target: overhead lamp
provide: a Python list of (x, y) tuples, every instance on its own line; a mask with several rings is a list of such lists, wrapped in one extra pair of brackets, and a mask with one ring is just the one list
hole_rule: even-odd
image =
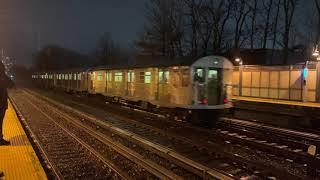
[(312, 56), (317, 57), (319, 56), (319, 53), (318, 46), (316, 46), (313, 51)]

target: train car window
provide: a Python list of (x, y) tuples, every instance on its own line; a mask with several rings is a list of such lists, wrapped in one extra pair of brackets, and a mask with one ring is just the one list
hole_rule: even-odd
[(195, 70), (194, 77), (194, 81), (203, 82), (205, 82), (205, 69), (203, 68), (196, 68)]
[(159, 83), (168, 83), (169, 81), (169, 71), (159, 71)]
[(165, 83), (163, 82), (164, 80), (164, 72), (163, 71), (159, 71), (158, 78), (159, 76), (159, 83)]
[(122, 76), (122, 72), (116, 72), (115, 75), (114, 80), (115, 78), (115, 82), (122, 82), (123, 77)]
[(213, 70), (211, 68), (208, 72), (208, 79), (218, 79), (218, 71), (217, 70)]
[(81, 80), (81, 73), (79, 73), (78, 76), (78, 80)]
[(65, 80), (68, 80), (69, 78), (68, 74), (65, 74)]
[(151, 83), (151, 72), (145, 72), (144, 77), (144, 83), (148, 84)]
[(72, 79), (77, 80), (77, 74), (74, 74), (73, 76), (74, 78)]
[(98, 81), (102, 81), (103, 77), (103, 74), (100, 72), (98, 72), (97, 75), (97, 79)]
[(106, 81), (112, 81), (112, 73), (111, 72), (107, 72), (106, 75)]
[(72, 74), (69, 74), (69, 80), (72, 80)]
[(187, 87), (189, 84), (189, 76), (190, 78), (189, 73), (189, 69), (183, 69), (182, 72), (182, 85), (183, 87)]
[(128, 72), (127, 75), (127, 81), (130, 82), (134, 82), (134, 72)]

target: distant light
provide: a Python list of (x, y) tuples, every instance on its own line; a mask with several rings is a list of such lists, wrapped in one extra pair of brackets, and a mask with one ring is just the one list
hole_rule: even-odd
[(313, 51), (312, 56), (317, 57), (319, 56), (319, 51), (318, 46), (316, 46)]
[(243, 65), (243, 62), (241, 61), (240, 60), (239, 65)]
[(235, 61), (239, 63), (241, 60), (240, 58), (235, 58)]
[(215, 63), (217, 66), (218, 62), (219, 61), (214, 61), (214, 65)]

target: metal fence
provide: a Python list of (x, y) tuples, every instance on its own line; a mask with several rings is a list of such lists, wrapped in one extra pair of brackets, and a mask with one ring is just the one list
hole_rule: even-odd
[(244, 66), (235, 67), (233, 74), (233, 80), (234, 86), (233, 91), (233, 95), (238, 96), (254, 97), (263, 98), (276, 99), (287, 100), (302, 101), (317, 102), (317, 85), (318, 80), (316, 64), (308, 64), (307, 66), (303, 65), (274, 66)]

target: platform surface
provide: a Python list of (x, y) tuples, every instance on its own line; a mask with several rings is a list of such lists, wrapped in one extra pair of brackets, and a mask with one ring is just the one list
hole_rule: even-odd
[(11, 144), (8, 146), (0, 146), (0, 170), (4, 172), (4, 177), (0, 178), (0, 180), (10, 180), (21, 179), (26, 180), (30, 179), (35, 180), (40, 180), (47, 179), (45, 172), (33, 148), (30, 143), (24, 130), (17, 116), (13, 107), (10, 102), (9, 102), (4, 121), (4, 139), (9, 140)]
[(287, 100), (271, 99), (262, 98), (246, 97), (242, 97), (234, 96), (233, 99), (238, 100), (244, 101), (259, 102), (265, 103), (278, 104), (288, 105), (295, 106), (302, 106), (307, 107), (320, 108), (320, 103), (308, 102), (291, 101)]

